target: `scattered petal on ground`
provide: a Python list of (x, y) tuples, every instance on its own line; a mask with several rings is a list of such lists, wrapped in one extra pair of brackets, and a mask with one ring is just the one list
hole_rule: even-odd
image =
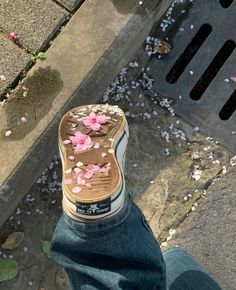
[(17, 39), (17, 35), (13, 32), (11, 32), (8, 36), (8, 38), (12, 41), (16, 41)]
[(8, 129), (5, 133), (5, 135), (6, 137), (10, 136), (12, 132), (9, 130)]

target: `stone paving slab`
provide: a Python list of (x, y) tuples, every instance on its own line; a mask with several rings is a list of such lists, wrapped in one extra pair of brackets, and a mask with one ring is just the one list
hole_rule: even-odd
[[(120, 70), (128, 61), (142, 43), (153, 25), (154, 21), (158, 19), (168, 6), (169, 2), (165, 1), (153, 6), (153, 1), (150, 1), (150, 8), (141, 6), (133, 14), (120, 14), (111, 1), (87, 0), (74, 15), (68, 24), (46, 53), (46, 60), (36, 64), (16, 91), (10, 98), (11, 102), (7, 104), (0, 116), (0, 145), (2, 149), (0, 153), (0, 163), (5, 165), (0, 168), (0, 181), (1, 185), (0, 196), (0, 207), (5, 209), (0, 211), (1, 215), (1, 224), (6, 219), (43, 169), (49, 162), (52, 155), (57, 149), (57, 130), (59, 121), (63, 113), (75, 106), (88, 103), (95, 103)], [(5, 135), (6, 130), (11, 130), (12, 134), (6, 139)], [(25, 89), (27, 93), (27, 100), (21, 99)], [(28, 119), (26, 123), (19, 122), (22, 116)], [(16, 112), (16, 108), (18, 113), (12, 118), (12, 112)], [(89, 15), (95, 15), (88, 21)], [(44, 155), (46, 149), (48, 154)]]
[(69, 14), (67, 12), (50, 0), (36, 0), (32, 1), (24, 0), (4, 0), (0, 2), (0, 17), (1, 29), (3, 33), (7, 35), (12, 32), (14, 32), (18, 35), (18, 39), (21, 45), (26, 48), (30, 51), (33, 52), (40, 49), (44, 45), (48, 42), (48, 40), (58, 28)]
[[(200, 202), (208, 188), (214, 181), (215, 178), (223, 178), (222, 169), (223, 166), (230, 167), (230, 159), (233, 155), (214, 140), (209, 140), (205, 135), (194, 132), (193, 127), (176, 116), (172, 116), (166, 112), (153, 102), (150, 97), (144, 93), (140, 92), (136, 95), (132, 94), (132, 101), (133, 105), (131, 108), (126, 100), (122, 100), (117, 103), (124, 111), (128, 111), (131, 114), (136, 114), (138, 108), (142, 112), (149, 112), (152, 118), (145, 120), (130, 119), (130, 137), (127, 155), (127, 185), (134, 193), (135, 200), (142, 209), (153, 230), (156, 237), (160, 243), (165, 241), (168, 236), (169, 229), (178, 226), (187, 216), (196, 202)], [(174, 133), (175, 129), (184, 132), (186, 139), (176, 138)], [(201, 172), (199, 180), (193, 178), (195, 167), (196, 165)], [(134, 105), (139, 102), (143, 102), (145, 107), (139, 108)], [(169, 135), (168, 143), (163, 136), (163, 131)], [(169, 156), (164, 152), (167, 147), (169, 150)], [(156, 115), (151, 114), (155, 111)], [(169, 128), (173, 125), (173, 129)]]
[(224, 290), (236, 290), (236, 246), (235, 235), (236, 213), (235, 188), (236, 188), (236, 168), (232, 168), (226, 175), (224, 179), (209, 187), (206, 197), (191, 215), (183, 221), (177, 229), (176, 236), (168, 243), (168, 247), (178, 245), (183, 247), (196, 257), (201, 264), (216, 278)]
[(85, 1), (83, 0), (58, 0), (58, 4), (59, 3), (72, 12), (73, 11), (78, 7)]
[(31, 56), (18, 47), (4, 36), (4, 35), (0, 34), (0, 75), (2, 75), (7, 79), (0, 81), (0, 96), (8, 86), (13, 82), (20, 72), (26, 68), (30, 60)]

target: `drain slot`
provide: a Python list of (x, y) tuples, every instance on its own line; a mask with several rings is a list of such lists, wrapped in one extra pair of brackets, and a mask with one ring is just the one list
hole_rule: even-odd
[(236, 109), (236, 90), (235, 90), (223, 107), (219, 114), (219, 116), (221, 120), (228, 120), (232, 115)]
[(199, 100), (216, 75), (233, 51), (235, 47), (236, 46), (234, 41), (230, 40), (229, 40), (224, 43), (224, 44), (208, 67), (190, 93), (190, 98), (194, 100)]
[(210, 24), (205, 24), (200, 27), (200, 28), (196, 34), (186, 48), (182, 54), (174, 64), (166, 76), (166, 79), (168, 83), (172, 84), (176, 82), (179, 78), (193, 57), (197, 52), (211, 32), (212, 28)]
[(221, 5), (223, 8), (227, 8), (232, 4), (233, 0), (221, 0), (219, 1)]

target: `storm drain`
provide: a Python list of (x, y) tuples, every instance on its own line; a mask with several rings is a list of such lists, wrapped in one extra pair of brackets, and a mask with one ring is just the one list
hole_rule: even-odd
[(229, 78), (236, 77), (236, 0), (213, 0), (209, 1), (201, 0), (194, 1), (190, 10), (188, 18), (182, 22), (181, 27), (172, 40), (173, 48), (169, 54), (160, 58), (153, 58), (150, 63), (151, 74), (155, 81), (155, 89), (162, 95), (170, 97), (176, 100), (173, 106), (177, 115), (181, 116), (185, 120), (190, 123), (195, 127), (199, 127), (201, 131), (217, 140), (233, 152), (236, 153), (236, 83)]

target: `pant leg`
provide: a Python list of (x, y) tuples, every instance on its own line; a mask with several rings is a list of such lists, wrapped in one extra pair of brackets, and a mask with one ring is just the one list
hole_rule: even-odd
[(164, 251), (163, 255), (166, 265), (166, 272), (167, 290), (221, 290), (220, 286), (217, 283), (207, 272), (203, 267), (199, 265), (195, 259), (182, 248), (177, 247), (173, 248)]
[(113, 225), (103, 230), (102, 222), (98, 222), (97, 226), (87, 234), (78, 230), (76, 226), (76, 221), (71, 222), (67, 216), (63, 215), (60, 220), (55, 230), (51, 245), (51, 253), (52, 259), (66, 270), (73, 290), (99, 290), (166, 290), (165, 271), (165, 264), (159, 246), (146, 222), (142, 213), (136, 205), (132, 203), (131, 204), (129, 213), (124, 220), (120, 217), (118, 224), (117, 217)]

